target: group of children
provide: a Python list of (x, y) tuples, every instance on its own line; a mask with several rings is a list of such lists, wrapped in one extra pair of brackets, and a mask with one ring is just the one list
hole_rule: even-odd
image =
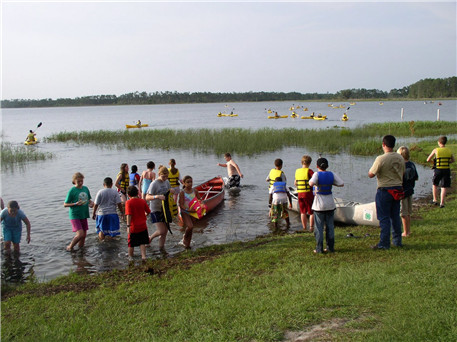
[[(97, 234), (102, 241), (107, 236), (120, 236), (119, 210), (122, 220), (127, 222), (129, 258), (133, 257), (134, 247), (140, 247), (142, 259), (146, 258), (146, 247), (154, 238), (159, 237), (159, 249), (164, 247), (169, 227), (170, 217), (164, 212), (163, 201), (171, 197), (179, 208), (184, 232), (181, 244), (189, 249), (192, 239), (193, 221), (196, 211), (189, 206), (193, 199), (201, 200), (198, 193), (193, 187), (193, 181), (190, 175), (181, 179), (175, 160), (171, 159), (169, 163), (170, 168), (163, 166), (159, 168), (157, 178), (154, 170), (156, 165), (151, 161), (147, 163), (147, 168), (140, 176), (135, 165), (129, 175), (127, 164), (121, 164), (120, 171), (114, 184), (110, 177), (104, 178), (103, 187), (92, 201), (89, 189), (84, 184), (84, 176), (77, 171), (72, 178), (73, 186), (68, 192), (63, 205), (69, 208), (69, 216), (75, 236), (67, 247), (70, 252), (77, 244), (80, 248), (84, 246), (88, 228), (89, 208), (93, 208), (92, 218), (96, 221)], [(334, 228), (333, 215), (335, 206), (332, 190), (332, 186), (343, 187), (345, 182), (335, 173), (327, 170), (329, 166), (327, 158), (319, 158), (316, 163), (317, 173), (310, 169), (312, 158), (305, 154), (301, 159), (302, 167), (296, 170), (294, 184), (297, 190), (298, 204), (303, 229), (314, 233), (316, 241), (315, 253), (334, 252)], [(285, 174), (282, 170), (283, 163), (281, 159), (276, 159), (273, 168), (266, 179), (269, 183), (270, 207), (269, 215), (276, 228), (280, 218), (285, 219), (288, 228), (290, 224), (288, 210), (293, 205)], [(9, 201), (6, 209), (1, 198), (1, 220), (5, 251), (10, 252), (12, 242), (15, 253), (19, 253), (23, 221), (27, 228), (27, 243), (30, 243), (31, 223), (16, 201)], [(433, 204), (438, 205), (439, 188), (441, 188), (440, 207), (444, 208), (446, 190), (450, 185), (450, 163), (456, 161), (449, 148), (445, 147), (447, 141), (447, 137), (440, 137), (438, 141), (439, 147), (433, 150), (426, 161), (434, 161), (433, 192)], [(403, 178), (404, 197), (401, 201), (401, 216), (403, 224), (403, 236), (409, 236), (414, 188), (418, 175), (415, 165), (409, 159), (409, 149), (402, 145), (397, 151), (405, 160), (405, 172)], [(240, 177), (244, 176), (228, 152), (225, 156), (226, 163), (218, 166), (227, 167), (230, 178), (228, 186), (239, 186)], [(148, 234), (146, 221), (149, 215), (157, 230), (152, 235)], [(324, 226), (326, 233), (326, 242), (327, 248), (323, 249), (323, 238)]]

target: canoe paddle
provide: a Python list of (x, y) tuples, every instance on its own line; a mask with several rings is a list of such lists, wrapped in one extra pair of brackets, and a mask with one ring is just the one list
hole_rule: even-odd
[(40, 128), (42, 126), (42, 122), (41, 122), (36, 126), (38, 127), (34, 130), (36, 131), (36, 129)]

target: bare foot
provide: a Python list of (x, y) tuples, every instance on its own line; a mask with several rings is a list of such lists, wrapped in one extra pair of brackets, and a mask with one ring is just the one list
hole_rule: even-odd
[(74, 250), (73, 249), (71, 246), (72, 245), (68, 245), (66, 248), (66, 250), (70, 252)]

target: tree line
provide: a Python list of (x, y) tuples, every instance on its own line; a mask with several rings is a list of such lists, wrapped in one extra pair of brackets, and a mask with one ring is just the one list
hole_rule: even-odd
[(347, 89), (339, 91), (334, 94), (330, 93), (323, 93), (275, 92), (232, 92), (228, 93), (198, 92), (173, 92), (169, 91), (159, 92), (134, 92), (121, 95), (98, 95), (72, 98), (44, 99), (35, 100), (29, 99), (1, 100), (1, 108), (47, 107), (113, 105), (169, 104), (190, 103), (209, 103), (242, 102), (281, 101), (300, 101), (321, 100), (336, 101), (340, 100), (389, 99), (413, 99), (436, 98), (450, 98), (457, 97), (457, 76), (443, 79), (424, 79), (400, 89), (393, 89), (388, 92), (375, 89)]

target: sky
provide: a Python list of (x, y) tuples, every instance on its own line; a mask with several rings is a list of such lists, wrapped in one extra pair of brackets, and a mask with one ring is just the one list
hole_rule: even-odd
[(429, 1), (411, 2), (378, 1), (336, 2), (242, 2), (213, 2), (169, 1), (165, 2), (51, 1), (1, 1), (1, 99), (71, 98), (94, 95), (120, 95), (137, 91), (218, 92), (247, 92), (251, 91), (317, 93), (334, 93), (340, 90), (356, 88), (387, 90), (407, 86), (425, 78), (445, 78), (457, 75), (456, 42), (456, 0), (444, 2)]

